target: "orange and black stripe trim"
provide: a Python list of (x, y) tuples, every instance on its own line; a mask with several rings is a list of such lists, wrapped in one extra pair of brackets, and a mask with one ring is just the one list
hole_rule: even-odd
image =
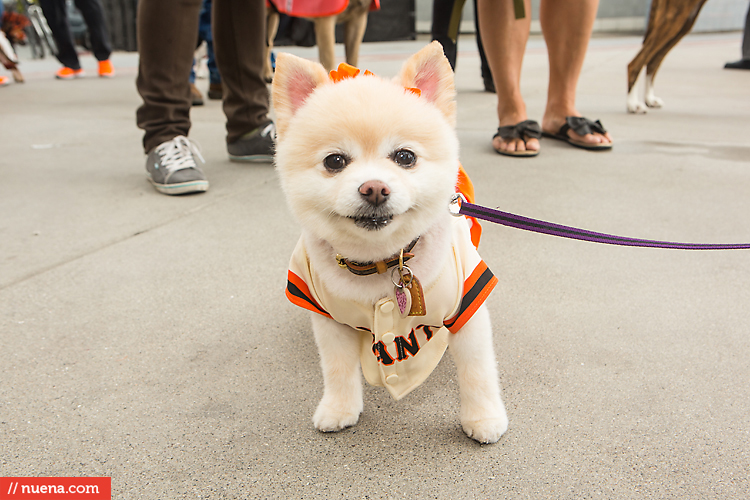
[(287, 298), (294, 304), (298, 306), (320, 314), (329, 318), (332, 316), (316, 302), (313, 298), (306, 283), (289, 269), (288, 276), (288, 281), (286, 291)]
[(452, 333), (458, 332), (473, 315), (476, 311), (483, 303), (496, 285), (498, 280), (487, 266), (485, 262), (481, 261), (477, 266), (469, 277), (465, 280), (463, 290), (464, 292), (458, 312), (451, 318), (444, 322), (445, 327)]

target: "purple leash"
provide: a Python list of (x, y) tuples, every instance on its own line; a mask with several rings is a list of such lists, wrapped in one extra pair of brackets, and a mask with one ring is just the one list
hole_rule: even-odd
[(455, 194), (448, 208), (454, 216), (462, 215), (472, 217), (515, 228), (550, 235), (579, 240), (613, 245), (690, 250), (711, 250), (750, 249), (750, 244), (701, 244), (670, 242), (639, 239), (618, 236), (594, 232), (582, 229), (565, 226), (525, 217), (469, 203), (459, 194)]

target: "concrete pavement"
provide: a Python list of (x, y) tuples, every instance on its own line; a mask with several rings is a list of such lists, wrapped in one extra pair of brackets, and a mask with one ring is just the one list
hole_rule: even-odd
[[(140, 130), (135, 127), (137, 55), (115, 53), (116, 79), (53, 80), (54, 61), (23, 61), (27, 83), (0, 90), (0, 476), (111, 476), (114, 499), (271, 498), (747, 499), (750, 494), (750, 251), (696, 252), (611, 247), (532, 234), (486, 224), (480, 253), (501, 281), (488, 301), (510, 429), (497, 445), (479, 446), (460, 431), (455, 370), (449, 354), (423, 386), (397, 403), (381, 388), (365, 387), (365, 410), (358, 425), (336, 434), (320, 434), (310, 421), (323, 388), (308, 315), (284, 298), (287, 261), (298, 236), (271, 166), (230, 163), (225, 155), (223, 114), (216, 100), (194, 109), (191, 136), (201, 144), (211, 187), (206, 194), (171, 198), (156, 192), (146, 180)], [(632, 237), (693, 242), (750, 242), (750, 72), (722, 70), (723, 63), (739, 58), (740, 34), (689, 36), (669, 54), (657, 78), (657, 92), (667, 106), (642, 117), (625, 114), (625, 67), (640, 47), (638, 37), (597, 37), (592, 42), (579, 87), (578, 107), (588, 118), (600, 118), (617, 140), (611, 153), (590, 153), (545, 139), (537, 159), (510, 159), (495, 154), (489, 143), (496, 127), (495, 96), (482, 91), (477, 52), (471, 36), (461, 40), (457, 72), (458, 126), (464, 165), (474, 180), (479, 204), (554, 222)], [(525, 61), (523, 85), (530, 117), (540, 121), (546, 97), (547, 62), (543, 41), (533, 38)], [(394, 75), (404, 59), (428, 41), (364, 44), (360, 66), (383, 76)], [(315, 49), (286, 49), (303, 56), (316, 58)], [(88, 55), (82, 62), (93, 76), (96, 62)]]

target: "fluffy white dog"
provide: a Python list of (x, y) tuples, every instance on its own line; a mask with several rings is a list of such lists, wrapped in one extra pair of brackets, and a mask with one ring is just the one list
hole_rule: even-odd
[(497, 281), (475, 250), (467, 219), (453, 217), (447, 209), (459, 177), (458, 143), (456, 135), (453, 74), (439, 44), (434, 42), (410, 58), (393, 82), (343, 65), (329, 76), (321, 65), (286, 54), (279, 55), (272, 92), (278, 130), (276, 163), (288, 204), (302, 227), (302, 235), (291, 259), (287, 295), (293, 303), (312, 311), (313, 329), (320, 354), (325, 391), (312, 420), (320, 431), (336, 431), (356, 423), (363, 408), (360, 366), (369, 383), (384, 387), (398, 400), (425, 381), (449, 346), (457, 368), (461, 401), (461, 424), (467, 435), (482, 443), (496, 442), (507, 429), (508, 421), (501, 398), (489, 316), (483, 303)]

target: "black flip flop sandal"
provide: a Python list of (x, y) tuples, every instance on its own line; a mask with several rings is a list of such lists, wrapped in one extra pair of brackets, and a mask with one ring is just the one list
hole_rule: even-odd
[[(513, 125), (499, 127), (497, 132), (493, 137), (493, 139), (499, 136), (506, 141), (513, 139), (522, 139), (525, 145), (527, 140), (533, 138), (537, 139), (541, 138), (541, 128), (537, 121), (531, 120), (526, 120)], [(515, 157), (532, 157), (539, 155), (539, 150), (510, 151), (506, 151), (495, 149), (498, 154)]]
[(593, 133), (605, 134), (607, 132), (599, 120), (592, 121), (584, 117), (579, 117), (569, 116), (565, 118), (566, 122), (559, 130), (556, 134), (546, 132), (542, 132), (543, 136), (563, 141), (580, 148), (595, 151), (612, 150), (612, 143), (606, 143), (592, 144), (576, 140), (568, 136), (567, 131), (572, 130), (581, 136)]

